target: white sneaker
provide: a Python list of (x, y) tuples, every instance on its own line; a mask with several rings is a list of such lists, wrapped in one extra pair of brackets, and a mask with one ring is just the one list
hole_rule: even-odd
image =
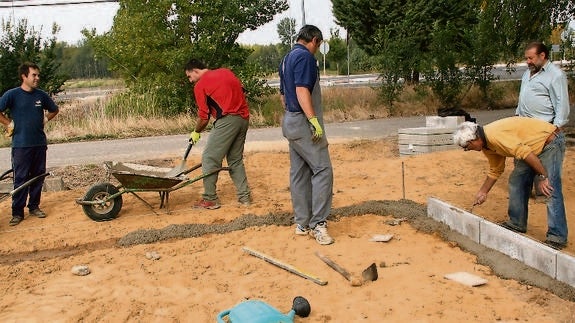
[(327, 223), (325, 222), (319, 222), (314, 229), (312, 229), (310, 234), (313, 236), (320, 245), (328, 245), (334, 243), (334, 239), (328, 234), (327, 227)]
[(304, 227), (298, 224), (297, 224), (295, 229), (295, 233), (296, 235), (305, 236), (309, 234), (310, 233), (310, 229), (308, 227)]

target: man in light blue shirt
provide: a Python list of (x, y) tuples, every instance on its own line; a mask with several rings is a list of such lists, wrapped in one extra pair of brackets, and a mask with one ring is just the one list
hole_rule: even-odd
[[(515, 114), (521, 116), (535, 118), (548, 122), (556, 126), (556, 135), (564, 137), (561, 129), (568, 121), (570, 110), (567, 80), (565, 73), (558, 67), (549, 60), (549, 50), (542, 42), (531, 42), (526, 46), (525, 53), (525, 57), (528, 68), (523, 75), (521, 85), (517, 109)], [(536, 177), (534, 185), (536, 198), (544, 196), (539, 190), (537, 184), (538, 180)]]
[(525, 52), (525, 58), (529, 69), (523, 74), (516, 115), (520, 116), (531, 117), (546, 121), (560, 128), (567, 123), (570, 110), (568, 92), (567, 79), (565, 73), (558, 67), (549, 60), (549, 50), (545, 45), (539, 42), (533, 42), (527, 45)]

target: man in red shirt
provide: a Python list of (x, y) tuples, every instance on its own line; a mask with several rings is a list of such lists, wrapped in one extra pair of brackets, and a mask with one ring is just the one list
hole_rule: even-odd
[[(195, 144), (199, 141), (201, 132), (207, 127), (210, 117), (214, 119), (206, 147), (202, 155), (202, 167), (204, 173), (222, 167), (223, 158), (226, 158), (232, 180), (236, 188), (238, 200), (242, 205), (249, 206), (250, 202), (250, 191), (243, 161), (244, 146), (249, 122), (249, 110), (241, 82), (230, 69), (222, 68), (212, 70), (208, 69), (204, 63), (196, 59), (192, 59), (185, 65), (185, 73), (191, 83), (195, 83), (194, 90), (195, 99), (198, 106), (198, 118), (194, 130), (190, 135), (190, 140)], [(218, 172), (203, 179), (204, 192), (201, 199), (194, 207), (210, 209), (216, 209), (221, 207), (216, 191), (216, 185), (218, 178)]]

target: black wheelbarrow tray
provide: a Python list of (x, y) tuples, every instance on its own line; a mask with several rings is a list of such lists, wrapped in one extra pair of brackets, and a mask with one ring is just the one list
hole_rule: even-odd
[(103, 182), (95, 184), (90, 188), (82, 199), (77, 199), (75, 202), (81, 205), (85, 214), (94, 221), (108, 221), (116, 218), (122, 207), (123, 202), (122, 195), (127, 192), (132, 194), (155, 212), (154, 208), (136, 193), (143, 192), (158, 192), (160, 196), (160, 209), (165, 207), (169, 213), (169, 193), (184, 187), (211, 175), (224, 171), (229, 171), (229, 167), (222, 167), (202, 174), (192, 178), (188, 178), (187, 174), (202, 167), (200, 163), (181, 172), (176, 177), (169, 177), (170, 169), (138, 164), (117, 162), (111, 162), (109, 161), (104, 163), (108, 173), (118, 180), (121, 186), (116, 186), (109, 182)]

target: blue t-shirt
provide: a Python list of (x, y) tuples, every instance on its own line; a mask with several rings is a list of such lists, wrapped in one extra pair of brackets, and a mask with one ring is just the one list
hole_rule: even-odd
[(306, 87), (311, 93), (319, 75), (319, 71), (316, 60), (312, 53), (304, 46), (300, 44), (295, 44), (291, 51), (286, 55), (280, 64), (279, 68), (280, 82), (280, 92), (284, 97), (287, 111), (294, 112), (302, 112), (302, 108), (299, 104), (296, 93), (296, 87)]
[(0, 112), (6, 112), (9, 108), (10, 112), (10, 117), (14, 122), (14, 131), (12, 139), (12, 147), (17, 148), (40, 146), (48, 145), (44, 129), (44, 110), (50, 112), (54, 112), (58, 111), (58, 107), (46, 92), (36, 89), (30, 92), (24, 91), (20, 86), (7, 91), (0, 99)]

